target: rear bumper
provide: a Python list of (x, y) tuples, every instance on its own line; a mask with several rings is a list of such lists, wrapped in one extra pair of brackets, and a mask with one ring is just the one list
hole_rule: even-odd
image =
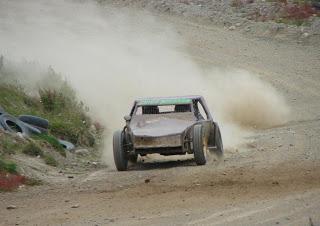
[(182, 147), (163, 147), (161, 148), (145, 148), (135, 149), (135, 153), (138, 154), (142, 155), (151, 154), (155, 154), (155, 153), (163, 155), (179, 155), (186, 154), (186, 151), (183, 150)]
[(159, 137), (153, 137), (143, 136), (139, 137), (135, 136), (133, 141), (134, 147), (134, 149), (167, 149), (174, 148), (174, 149), (182, 146), (182, 139), (180, 134), (176, 135), (171, 135)]

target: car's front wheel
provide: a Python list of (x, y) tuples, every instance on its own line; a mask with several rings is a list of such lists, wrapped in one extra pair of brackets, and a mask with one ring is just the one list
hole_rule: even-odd
[(113, 150), (114, 160), (116, 167), (118, 171), (123, 171), (127, 170), (128, 162), (128, 161), (123, 145), (124, 142), (123, 135), (122, 131), (116, 131), (113, 135)]
[(200, 125), (195, 125), (193, 129), (193, 145), (194, 159), (197, 165), (205, 165), (206, 163), (206, 157), (204, 149), (204, 143), (203, 139), (204, 139), (202, 127), (202, 125), (198, 124)]

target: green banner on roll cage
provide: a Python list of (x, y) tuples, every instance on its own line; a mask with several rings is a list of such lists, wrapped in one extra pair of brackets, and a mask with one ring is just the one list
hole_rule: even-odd
[(138, 102), (138, 105), (169, 105), (184, 104), (188, 104), (192, 103), (192, 100), (188, 98), (170, 98), (168, 99), (148, 99), (142, 100)]

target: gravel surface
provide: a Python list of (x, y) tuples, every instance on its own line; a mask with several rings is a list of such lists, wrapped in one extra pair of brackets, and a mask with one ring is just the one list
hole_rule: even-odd
[[(319, 45), (320, 37), (320, 10), (316, 11), (310, 18), (306, 19), (301, 23), (290, 22), (282, 23), (276, 22), (283, 18), (283, 13), (285, 5), (280, 1), (250, 0), (165, 0), (138, 0), (108, 1), (101, 0), (100, 2), (110, 4), (110, 2), (117, 7), (129, 7), (141, 9), (142, 8), (155, 13), (181, 16), (190, 19), (200, 21), (209, 25), (223, 26), (224, 28), (230, 30), (237, 30), (247, 35), (262, 38), (275, 39), (279, 41), (290, 42), (296, 42), (308, 45)], [(289, 1), (289, 7), (291, 6)]]

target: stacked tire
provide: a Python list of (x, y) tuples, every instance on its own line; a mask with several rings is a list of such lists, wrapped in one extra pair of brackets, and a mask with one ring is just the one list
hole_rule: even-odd
[(40, 130), (28, 124), (27, 124), (20, 120), (6, 113), (2, 113), (0, 117), (0, 124), (2, 128), (3, 129), (10, 132), (14, 133), (18, 133), (19, 132), (24, 136), (30, 136), (36, 134), (40, 134), (41, 132)]
[(49, 121), (43, 118), (35, 116), (29, 115), (21, 115), (17, 118), (20, 120), (25, 123), (26, 123), (39, 130), (43, 133), (47, 133), (48, 131), (49, 125)]
[[(5, 130), (12, 133), (21, 133), (24, 137), (28, 137), (32, 135), (38, 135), (43, 133), (47, 134), (48, 133), (49, 125), (49, 121), (46, 119), (37, 116), (29, 115), (21, 115), (17, 118), (13, 116), (6, 113), (4, 109), (0, 106), (0, 130)], [(64, 140), (58, 139), (58, 141), (64, 149), (69, 150), (75, 149), (75, 145), (70, 142)]]
[(35, 135), (43, 133), (46, 133), (48, 130), (49, 124), (48, 120), (36, 116), (26, 115), (22, 115), (17, 118), (5, 112), (5, 111), (0, 105), (0, 129), (5, 130), (12, 133), (20, 133), (24, 136), (28, 136)]

